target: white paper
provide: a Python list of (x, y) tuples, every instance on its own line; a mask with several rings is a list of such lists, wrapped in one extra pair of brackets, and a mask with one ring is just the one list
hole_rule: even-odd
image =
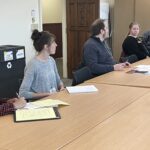
[(33, 109), (40, 108), (40, 106), (37, 106), (29, 102), (29, 104), (28, 102), (24, 108), (25, 109)]
[[(137, 71), (142, 72), (145, 74), (149, 75), (150, 73), (150, 65), (139, 65), (135, 67), (134, 70)], [(144, 72), (145, 72), (146, 73), (144, 73)]]
[(93, 85), (87, 85), (85, 86), (78, 86), (70, 87), (66, 87), (66, 89), (67, 89), (69, 93), (84, 93), (95, 92), (99, 90)]
[(25, 57), (24, 53), (24, 49), (21, 49), (17, 51), (16, 55), (16, 59), (20, 59)]
[(8, 61), (13, 60), (13, 51), (8, 51), (6, 52), (5, 50), (4, 55), (4, 61)]
[(144, 68), (147, 72), (148, 71), (150, 70), (150, 65), (140, 65), (136, 66), (136, 69), (143, 69), (144, 71)]

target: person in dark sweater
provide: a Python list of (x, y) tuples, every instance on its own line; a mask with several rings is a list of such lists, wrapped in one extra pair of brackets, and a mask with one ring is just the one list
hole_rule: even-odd
[(145, 58), (149, 55), (149, 53), (145, 48), (143, 44), (141, 39), (139, 38), (138, 37), (140, 29), (139, 24), (135, 22), (132, 22), (129, 26), (129, 31), (128, 35), (123, 42), (122, 46), (124, 54), (126, 55), (124, 56), (129, 56), (134, 54), (135, 55), (137, 56), (138, 60), (141, 60)]
[(13, 98), (6, 101), (7, 100), (0, 100), (0, 116), (6, 115), (12, 113), (17, 109), (24, 107), (26, 104), (26, 100), (25, 102), (24, 98)]
[(111, 71), (119, 71), (125, 69), (123, 68), (130, 65), (128, 63), (124, 63), (116, 64), (116, 63), (112, 55), (111, 51), (108, 47), (105, 42), (106, 34), (107, 36), (107, 30), (105, 26), (104, 21), (99, 19), (96, 19), (92, 24), (90, 29), (91, 35), (89, 39), (85, 42), (83, 49), (83, 53), (82, 64), (81, 62), (80, 68), (87, 66), (90, 68), (92, 74), (95, 76), (101, 75), (107, 73)]

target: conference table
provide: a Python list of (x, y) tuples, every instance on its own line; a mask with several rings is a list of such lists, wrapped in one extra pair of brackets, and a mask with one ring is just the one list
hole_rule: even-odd
[[(98, 90), (99, 91), (91, 93), (87, 93), (69, 94), (66, 90), (53, 94), (48, 98), (55, 99), (59, 99), (70, 104), (70, 106), (63, 106), (59, 107), (59, 111), (62, 119), (52, 120), (39, 121), (27, 122), (15, 123), (12, 115), (7, 115), (0, 118), (0, 150), (51, 150), (60, 149), (67, 146), (70, 143), (79, 139), (88, 133), (90, 133), (94, 130), (98, 130), (97, 136), (99, 136), (99, 131), (104, 125), (105, 129), (105, 140), (107, 141), (106, 135), (110, 134), (108, 126), (107, 128), (107, 123), (110, 122), (113, 116), (119, 116), (114, 118), (115, 120), (120, 117), (126, 117), (121, 112), (127, 111), (130, 116), (126, 115), (128, 120), (129, 121), (132, 115), (137, 115), (141, 113), (137, 111), (137, 114), (133, 114), (130, 112), (135, 104), (133, 103), (139, 103), (139, 98), (145, 95), (150, 92), (148, 88), (141, 88), (121, 86), (110, 85), (104, 84), (97, 84), (93, 83)], [(110, 128), (114, 128), (114, 130), (122, 130), (117, 126), (114, 125)], [(93, 144), (90, 137), (86, 142), (86, 144)], [(123, 125), (124, 118), (120, 118), (120, 125), (124, 126)], [(144, 112), (148, 111), (146, 115), (149, 115), (149, 111), (145, 108)], [(101, 137), (98, 142), (104, 141)], [(81, 85), (87, 85), (90, 83), (85, 83)], [(127, 125), (130, 124), (133, 122), (129, 122), (127, 122)], [(131, 127), (131, 129), (134, 128), (134, 123)], [(132, 118), (133, 120), (137, 118)]]
[(62, 150), (149, 150), (150, 148), (150, 93), (141, 97), (136, 101), (116, 114), (106, 120), (80, 137), (64, 147)]
[(122, 71), (113, 71), (100, 76), (94, 78), (86, 81), (84, 82), (91, 83), (97, 83), (108, 84), (117, 85), (130, 86), (141, 87), (150, 88), (150, 75), (146, 75), (141, 73), (128, 73), (132, 68), (137, 66), (138, 65), (150, 65), (150, 58), (148, 58), (137, 62), (133, 64), (131, 64), (131, 68), (126, 68)]

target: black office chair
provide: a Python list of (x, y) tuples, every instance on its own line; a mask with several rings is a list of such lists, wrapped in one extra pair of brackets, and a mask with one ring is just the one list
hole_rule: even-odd
[(94, 77), (91, 72), (90, 68), (86, 66), (82, 68), (73, 72), (73, 80), (72, 85), (74, 86), (78, 84), (83, 83), (85, 81)]
[(120, 56), (119, 61), (121, 64), (123, 62), (122, 58), (126, 56), (125, 55), (124, 51), (122, 51)]
[(120, 57), (120, 62), (126, 62), (133, 63), (137, 61), (138, 61), (138, 60), (137, 56), (133, 54), (133, 55), (128, 56)]

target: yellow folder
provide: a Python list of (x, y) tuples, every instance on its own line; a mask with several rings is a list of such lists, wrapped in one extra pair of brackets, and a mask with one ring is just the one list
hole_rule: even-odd
[(41, 120), (56, 119), (60, 119), (60, 115), (56, 107), (47, 107), (49, 108), (45, 108), (31, 109), (19, 109), (15, 111), (15, 114), (14, 117), (15, 115), (14, 119), (15, 117), (15, 122), (33, 121)]

